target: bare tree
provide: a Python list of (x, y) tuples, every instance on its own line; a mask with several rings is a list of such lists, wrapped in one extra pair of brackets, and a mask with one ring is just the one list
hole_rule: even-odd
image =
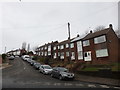
[(94, 30), (94, 32), (100, 31), (106, 28), (104, 27), (106, 26), (101, 25), (99, 26), (97, 26)]

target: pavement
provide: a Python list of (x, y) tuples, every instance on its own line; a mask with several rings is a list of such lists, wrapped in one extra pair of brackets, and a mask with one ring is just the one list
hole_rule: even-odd
[(120, 80), (109, 78), (95, 77), (84, 75), (76, 74), (76, 80), (84, 81), (85, 82), (89, 82), (103, 84), (116, 86), (120, 86)]
[(39, 88), (43, 87), (41, 88), (52, 87), (56, 88), (63, 87), (69, 87), (73, 88), (71, 87), (86, 88), (113, 88), (120, 89), (120, 87), (119, 80), (107, 78), (95, 77), (90, 76), (82, 75), (75, 74), (75, 78), (76, 77), (74, 81), (61, 81), (58, 79), (52, 78), (48, 75), (45, 75), (41, 74), (32, 67), (25, 61), (24, 61), (19, 58), (13, 61), (9, 61), (12, 63), (10, 65), (8, 64), (3, 65), (2, 70), (3, 74), (2, 72), (3, 80), (3, 87), (17, 87), (21, 88), (22, 87), (29, 88), (27, 87), (32, 88), (30, 87), (34, 88), (35, 87)]

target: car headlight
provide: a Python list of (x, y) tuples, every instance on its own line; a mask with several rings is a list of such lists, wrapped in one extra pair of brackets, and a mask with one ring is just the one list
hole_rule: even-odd
[(74, 74), (71, 75), (74, 76)]
[(45, 72), (48, 72), (48, 70), (45, 70)]

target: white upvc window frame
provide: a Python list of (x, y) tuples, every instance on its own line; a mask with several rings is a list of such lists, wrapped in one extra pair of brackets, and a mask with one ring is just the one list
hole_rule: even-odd
[(67, 50), (66, 55), (67, 58), (69, 56), (69, 52)]
[(105, 57), (109, 56), (108, 53), (108, 49), (98, 49), (100, 50), (96, 50), (96, 56), (97, 58), (101, 57)]
[(64, 45), (62, 45), (61, 44), (60, 49), (64, 49)]
[(54, 53), (54, 59), (58, 58), (57, 57), (57, 53)]
[(53, 50), (56, 50), (56, 46), (54, 46)]
[(77, 41), (77, 50), (78, 56), (78, 60), (83, 60), (83, 52), (82, 41)]
[(64, 52), (61, 52), (60, 59), (64, 59)]
[(68, 47), (69, 49), (69, 44), (68, 43), (65, 45), (67, 49)]
[(84, 46), (89, 46), (90, 44), (90, 40), (87, 40), (83, 41), (83, 46), (86, 47)]
[(75, 60), (75, 52), (71, 52), (71, 60)]
[(70, 46), (72, 48), (74, 48), (74, 43), (71, 43)]
[[(106, 36), (104, 35), (97, 37), (94, 38), (94, 43), (97, 44), (101, 43), (106, 42)], [(100, 42), (100, 40), (101, 40), (101, 41)]]

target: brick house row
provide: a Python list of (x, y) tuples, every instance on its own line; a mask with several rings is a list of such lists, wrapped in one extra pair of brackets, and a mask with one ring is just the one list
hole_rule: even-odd
[[(120, 50), (120, 40), (115, 33), (112, 27), (112, 23), (111, 25), (110, 23), (109, 28), (95, 32), (90, 31), (90, 33), (83, 37), (78, 36), (74, 38), (72, 38), (69, 42), (69, 38), (68, 40), (61, 41), (63, 42), (58, 42), (58, 41), (46, 44), (37, 48), (36, 53), (38, 56), (42, 57), (46, 57), (48, 56), (55, 60), (60, 60), (64, 61), (71, 60), (77, 61), (90, 63), (93, 64), (100, 64), (107, 63), (118, 62), (116, 61), (120, 60), (120, 54), (119, 56)], [(70, 44), (70, 49), (69, 47)]]
[(20, 56), (24, 54), (26, 54), (27, 51), (24, 49), (15, 49), (17, 50), (12, 50), (8, 52), (7, 51), (7, 55), (12, 55), (16, 56), (16, 55)]

